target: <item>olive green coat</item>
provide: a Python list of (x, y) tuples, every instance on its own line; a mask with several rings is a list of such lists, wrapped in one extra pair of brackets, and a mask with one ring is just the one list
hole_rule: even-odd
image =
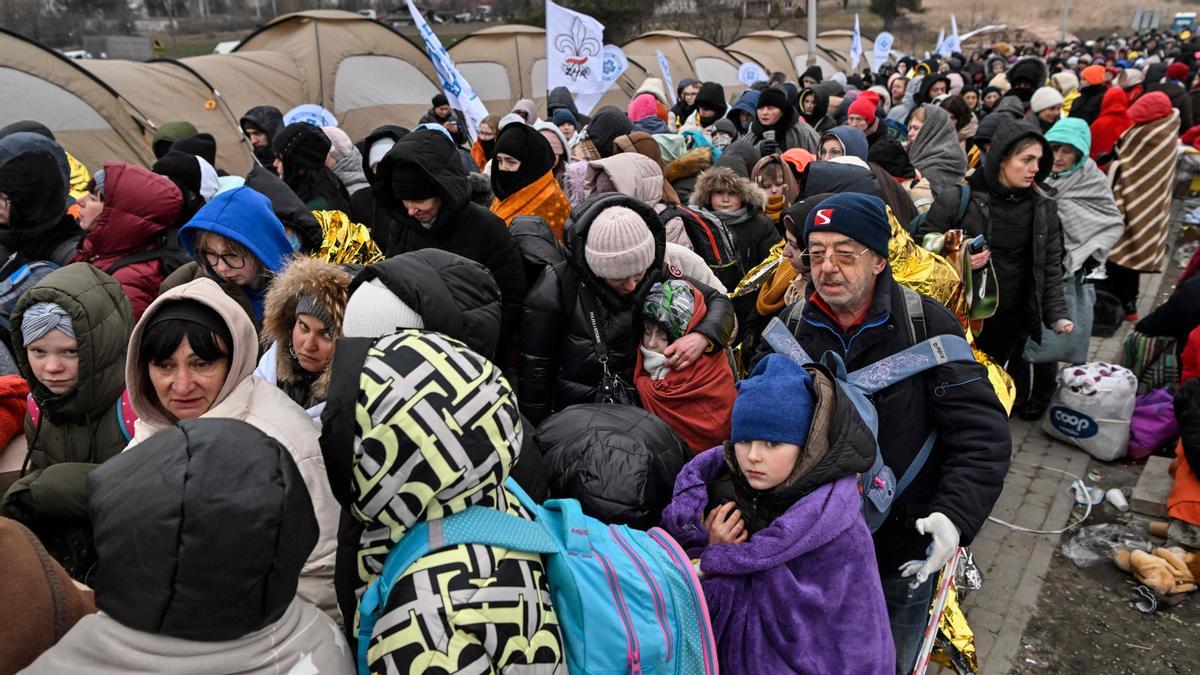
[[(131, 306), (120, 284), (103, 272), (86, 263), (75, 263), (51, 272), (20, 298), (11, 317), (13, 352), (22, 376), (29, 382), (32, 396), (42, 412), (36, 426), (27, 414), (24, 428), (30, 451), (29, 471), (3, 495), (2, 510), (5, 515), (28, 522), (43, 519), (88, 519), (86, 479), (90, 469), (121, 452), (128, 443), (116, 409), (124, 388), (125, 353), (133, 325)], [(51, 393), (34, 376), (23, 344), (22, 319), (27, 308), (43, 301), (58, 303), (71, 317), (78, 344), (80, 382), (74, 390), (61, 396)]]

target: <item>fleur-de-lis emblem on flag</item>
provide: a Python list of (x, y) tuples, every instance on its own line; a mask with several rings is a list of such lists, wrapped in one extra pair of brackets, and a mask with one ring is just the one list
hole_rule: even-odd
[(555, 48), (566, 55), (563, 70), (565, 74), (575, 80), (581, 77), (590, 78), (590, 68), (588, 64), (591, 57), (597, 56), (601, 53), (602, 47), (601, 42), (595, 38), (588, 35), (586, 27), (577, 16), (572, 22), (570, 32), (558, 35), (555, 40)]

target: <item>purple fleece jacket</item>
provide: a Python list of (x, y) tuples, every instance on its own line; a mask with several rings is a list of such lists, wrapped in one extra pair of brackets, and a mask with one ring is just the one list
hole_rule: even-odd
[(674, 536), (691, 557), (700, 559), (701, 581), (711, 616), (722, 673), (895, 673), (895, 654), (870, 532), (860, 514), (860, 500), (854, 475), (845, 476), (806, 495), (766, 528), (754, 534), (743, 544), (708, 545), (702, 518), (708, 502), (706, 483), (718, 477), (725, 465), (721, 447), (697, 455), (677, 477), (673, 500), (663, 513), (662, 526)]

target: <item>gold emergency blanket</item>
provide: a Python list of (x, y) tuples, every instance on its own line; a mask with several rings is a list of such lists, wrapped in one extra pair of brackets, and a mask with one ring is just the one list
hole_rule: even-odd
[[(968, 623), (959, 603), (957, 589), (951, 584), (947, 601), (939, 622), (939, 631), (951, 644), (955, 653), (953, 658), (939, 645), (935, 644), (930, 660), (961, 673), (978, 673), (979, 671), (973, 632)], [(959, 667), (965, 665), (966, 669)]]
[(312, 211), (322, 228), (323, 238), (320, 250), (311, 256), (335, 264), (357, 264), (368, 265), (384, 260), (382, 252), (372, 239), (368, 230), (364, 225), (354, 223), (341, 211)]
[(87, 167), (80, 162), (68, 152), (67, 157), (70, 173), (69, 195), (77, 200), (87, 194), (87, 186), (91, 179), (91, 176)]

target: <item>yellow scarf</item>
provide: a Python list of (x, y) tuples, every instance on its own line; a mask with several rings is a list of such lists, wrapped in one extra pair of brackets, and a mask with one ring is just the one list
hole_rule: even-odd
[(780, 194), (778, 195), (769, 195), (765, 209), (765, 214), (775, 223), (779, 223), (781, 219), (782, 213), (786, 205), (786, 200), (784, 195)]

